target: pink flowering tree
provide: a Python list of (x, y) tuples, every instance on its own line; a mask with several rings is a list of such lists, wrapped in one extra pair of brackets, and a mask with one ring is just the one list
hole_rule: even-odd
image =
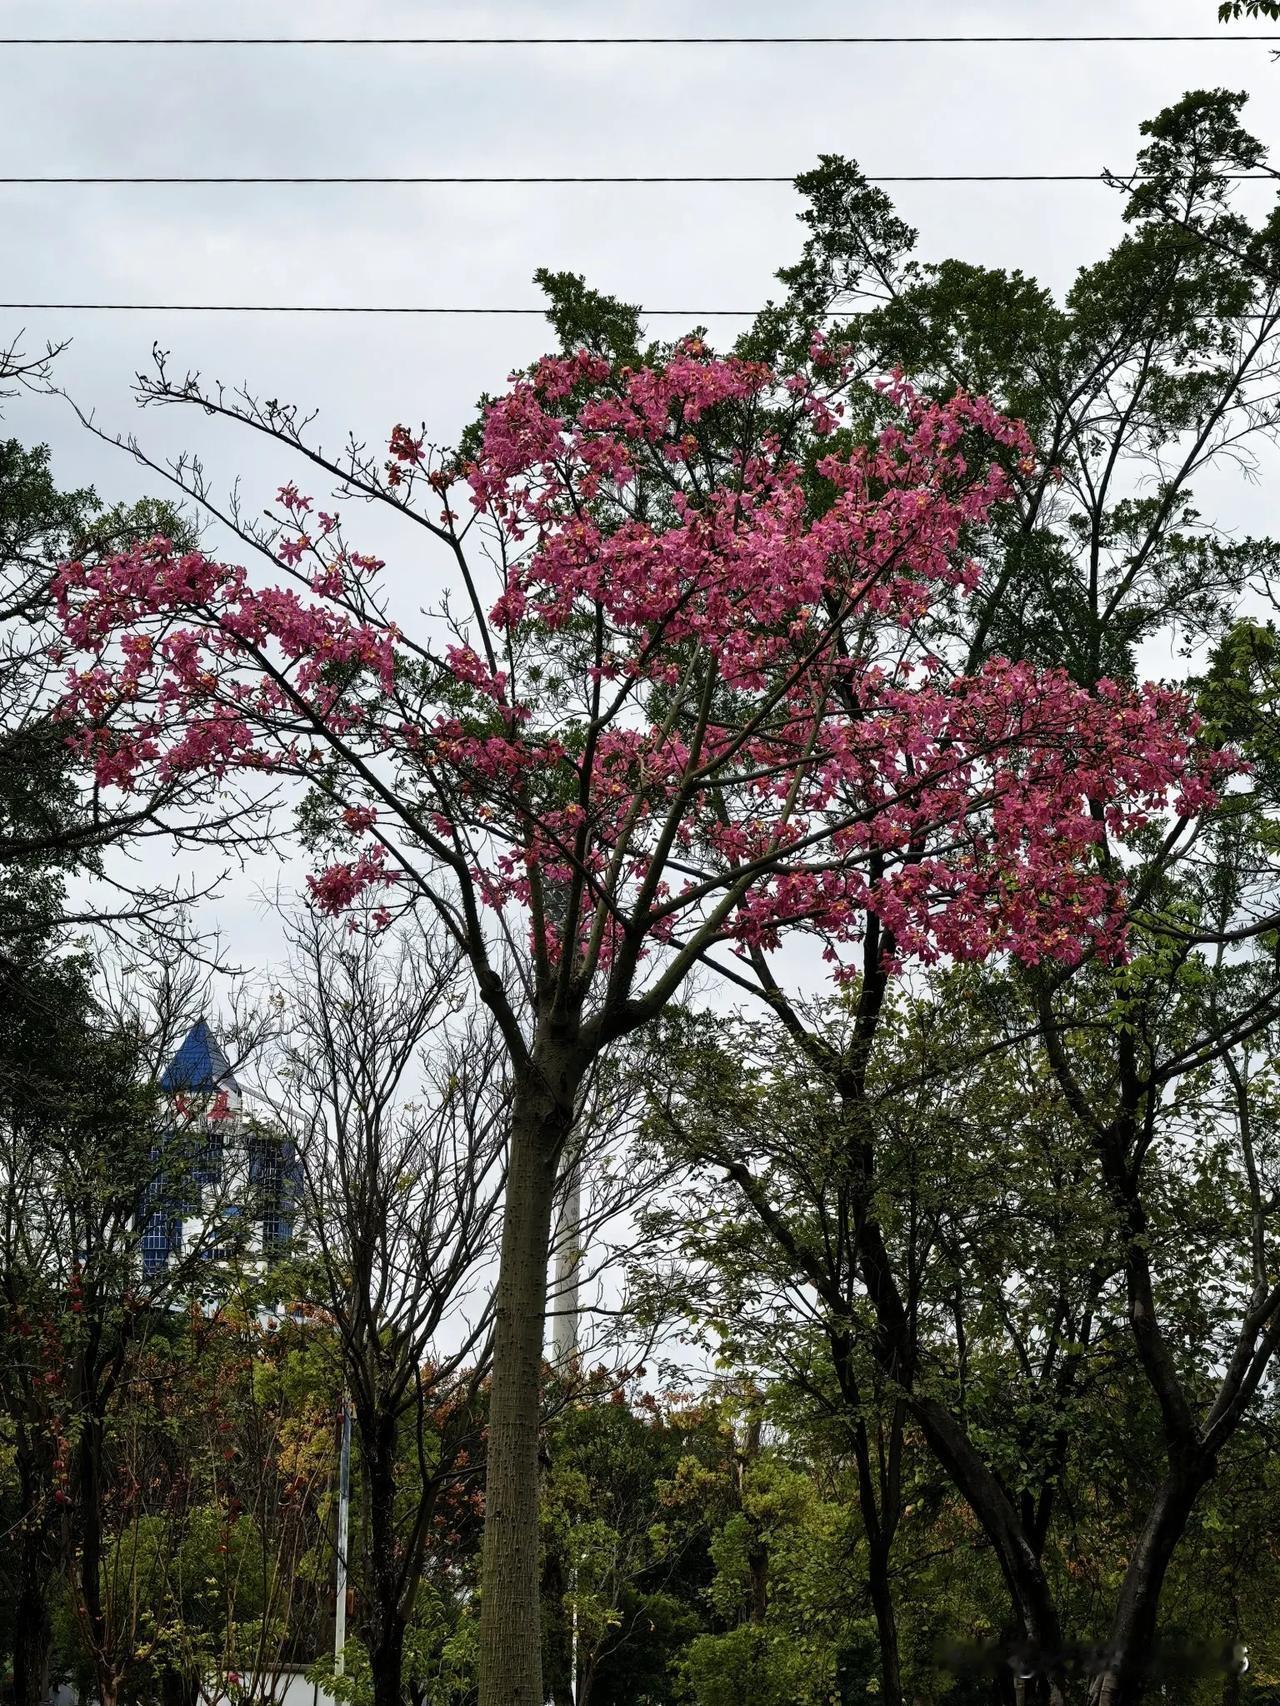
[(866, 447), (839, 430), (840, 363), (815, 339), (806, 371), (786, 376), (684, 341), (660, 364), (617, 370), (591, 353), (545, 360), (488, 409), (473, 460), (443, 455), (400, 426), (384, 471), (325, 463), (348, 493), (378, 497), (419, 518), (449, 554), (454, 582), (436, 613), (397, 626), (379, 562), (348, 548), (339, 514), (319, 511), (291, 484), (279, 490), (276, 584), (159, 539), (105, 563), (65, 565), (58, 591), (68, 659), (67, 734), (104, 785), (131, 792), (174, 777), (304, 784), (311, 843), (327, 847), (308, 881), (316, 906), (376, 930), (405, 907), (431, 908), (465, 954), (510, 1053), (513, 1094), (491, 1404), (482, 1618), (482, 1706), (539, 1706), (537, 1430), (549, 1239), (557, 1173), (585, 1073), (604, 1049), (664, 1011), (700, 964), (770, 955), (788, 935), (812, 939), (837, 979), (849, 978), (870, 919), (893, 948), (884, 974), (911, 957), (1078, 959), (1124, 953), (1123, 875), (1099, 850), (1170, 808), (1187, 815), (1210, 803), (1219, 761), (1198, 747), (1195, 719), (1176, 692), (1094, 685), (998, 661), (961, 675), (927, 641), (930, 613), (976, 581), (971, 549), (988, 511), (1035, 467), (1025, 432), (973, 396), (928, 404), (897, 380), (882, 395), (888, 426)]

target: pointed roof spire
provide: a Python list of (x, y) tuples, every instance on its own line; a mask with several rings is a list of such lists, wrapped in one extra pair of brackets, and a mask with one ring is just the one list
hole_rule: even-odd
[(201, 1018), (194, 1024), (166, 1067), (160, 1079), (160, 1088), (167, 1093), (177, 1091), (210, 1092), (221, 1090), (238, 1091), (239, 1087), (225, 1053), (205, 1020)]

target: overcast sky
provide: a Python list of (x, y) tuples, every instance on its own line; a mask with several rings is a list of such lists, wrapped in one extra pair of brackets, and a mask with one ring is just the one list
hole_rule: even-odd
[[(1280, 153), (1280, 63), (1216, 25), (1216, 0), (897, 0), (585, 4), (447, 4), (258, 0), (0, 0), (1, 34), (524, 34), (1217, 32), (1206, 44), (912, 46), (0, 48), (0, 124), (5, 174), (354, 173), (796, 173), (827, 151), (854, 156), (870, 174), (1097, 171), (1132, 164), (1140, 122), (1193, 86), (1248, 89), (1247, 123)], [(787, 185), (359, 188), (4, 187), (2, 301), (379, 303), (513, 307), (537, 302), (530, 275), (539, 264), (583, 272), (591, 283), (653, 308), (754, 308), (798, 249), (797, 200)], [(0, 312), (0, 344), (24, 328), (27, 349), (70, 338), (57, 378), (108, 427), (139, 431), (156, 455), (198, 447), (215, 479), (241, 478), (248, 503), (262, 504), (295, 468), (242, 433), (175, 411), (135, 418), (128, 387), (157, 339), (179, 367), (322, 410), (322, 436), (335, 447), (350, 428), (376, 442), (396, 420), (427, 420), (436, 439), (451, 440), (482, 393), (547, 345), (539, 319), (257, 317)], [(920, 253), (1022, 269), (1060, 290), (1119, 234), (1118, 198), (1094, 184), (901, 186), (891, 193), (920, 234)], [(3, 431), (50, 444), (61, 484), (93, 483), (107, 501), (160, 489), (125, 458), (87, 436), (56, 401), (22, 398), (7, 404)], [(274, 937), (253, 897), (263, 871), (232, 882), (216, 914), (241, 958), (270, 959)], [(1205, 506), (1239, 529), (1268, 530), (1274, 485), (1216, 479)], [(424, 603), (438, 590), (437, 568), (411, 533), (368, 541), (421, 581)], [(736, 322), (707, 320), (727, 337)]]

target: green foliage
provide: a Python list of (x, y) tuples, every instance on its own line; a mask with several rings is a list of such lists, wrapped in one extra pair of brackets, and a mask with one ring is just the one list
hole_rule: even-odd
[(683, 1679), (688, 1698), (697, 1706), (802, 1706), (814, 1698), (806, 1685), (803, 1666), (761, 1627), (747, 1624), (720, 1634), (702, 1634), (691, 1643), (682, 1665)]
[[(1028, 424), (1045, 463), (976, 543), (986, 577), (964, 626), (971, 661), (993, 652), (1067, 667), (1081, 681), (1134, 675), (1136, 647), (1175, 623), (1187, 644), (1221, 632), (1246, 580), (1275, 570), (1278, 548), (1272, 540), (1236, 540), (1206, 524), (1191, 502), (1191, 481), (1228, 447), (1228, 424), (1239, 420), (1245, 436), (1267, 430), (1268, 405), (1250, 418), (1236, 383), (1249, 312), (1266, 309), (1277, 254), (1273, 221), (1254, 227), (1235, 210), (1230, 174), (1258, 169), (1264, 150), (1239, 122), (1244, 97), (1222, 90), (1191, 93), (1149, 122), (1125, 208), (1126, 234), (1107, 257), (1083, 268), (1062, 303), (1026, 275), (953, 260), (925, 264), (913, 258), (915, 236), (853, 163), (831, 155), (796, 183), (809, 202), (803, 259), (779, 274), (788, 296), (765, 312), (737, 346), (743, 353), (782, 356), (822, 313), (848, 308), (849, 320), (830, 325), (829, 340), (849, 348), (855, 369), (849, 415), (869, 431), (878, 413), (871, 381), (893, 366), (941, 396), (959, 386), (982, 392)], [(1260, 382), (1272, 364), (1250, 360)]]
[[(456, 1598), (423, 1583), (406, 1630), (403, 1673), (407, 1692), (433, 1706), (467, 1706), (475, 1697), (477, 1624), (474, 1608), (460, 1603)], [(339, 1706), (371, 1706), (374, 1697), (373, 1679), (366, 1646), (358, 1634), (348, 1638), (344, 1653), (344, 1673), (336, 1675), (332, 1654), (321, 1656), (308, 1670), (307, 1679), (330, 1694)]]
[(663, 1706), (674, 1698), (674, 1655), (705, 1623), (704, 1591), (713, 1573), (709, 1550), (717, 1521), (735, 1503), (731, 1432), (715, 1407), (668, 1405), (638, 1395), (635, 1401), (574, 1406), (558, 1418), (549, 1440), (550, 1467), (543, 1492), (543, 1542), (546, 1555), (548, 1673), (567, 1681), (570, 1626), (576, 1623), (580, 1660), (591, 1676), (591, 1699), (601, 1706), (620, 1706), (633, 1701)]
[[(1006, 1642), (1015, 1623), (990, 1539), (925, 1421), (949, 1418), (1035, 1546), (1064, 1631), (1105, 1638), (1146, 1513), (1171, 1460), (1167, 1418), (1138, 1329), (1158, 1321), (1168, 1374), (1200, 1426), (1276, 1273), (1275, 1212), (1280, 1196), (1280, 941), (1275, 900), (1280, 794), (1280, 655), (1273, 603), (1280, 543), (1239, 535), (1200, 507), (1206, 476), (1276, 430), (1275, 335), (1255, 340), (1280, 278), (1280, 218), (1245, 216), (1233, 176), (1266, 167), (1237, 92), (1192, 91), (1146, 124), (1119, 241), (1058, 296), (1021, 271), (915, 256), (916, 235), (853, 162), (829, 155), (801, 178), (803, 249), (737, 350), (778, 363), (803, 356), (819, 316), (850, 360), (839, 448), (869, 439), (884, 409), (876, 380), (897, 365), (926, 391), (981, 390), (1032, 427), (1042, 466), (1010, 469), (1014, 495), (970, 543), (983, 571), (975, 596), (944, 607), (929, 636), (947, 670), (976, 669), (994, 653), (1066, 670), (1083, 683), (1143, 672), (1153, 644), (1182, 648), (1211, 741), (1235, 743), (1251, 766), (1194, 832), (1163, 825), (1110, 855), (1129, 877), (1134, 926), (1127, 960), (1074, 968), (949, 967), (911, 975), (877, 1007), (874, 976), (773, 1019), (673, 1013), (664, 1033), (646, 1139), (671, 1162), (673, 1182), (645, 1219), (674, 1262), (632, 1274), (647, 1330), (679, 1326), (718, 1368), (698, 1402), (623, 1391), (615, 1403), (566, 1402), (546, 1428), (542, 1501), (546, 1674), (565, 1699), (572, 1630), (590, 1706), (844, 1706), (881, 1689), (872, 1533), (885, 1540), (905, 1695), (957, 1705), (991, 1698), (988, 1677), (956, 1674), (955, 1643)], [(321, 1651), (331, 1564), (334, 1347), (324, 1322), (225, 1367), (187, 1330), (151, 1331), (109, 1418), (108, 1470), (148, 1492), (112, 1509), (102, 1582), (133, 1594), (135, 1646), (122, 1674), (148, 1699), (182, 1676), (243, 1670), (263, 1650)], [(19, 650), (3, 666), (36, 685), (33, 713), (0, 744), (0, 819), (44, 838), (0, 863), (0, 1001), (12, 1021), (0, 1047), (0, 1118), (66, 1167), (83, 1219), (150, 1140), (129, 1047), (94, 1020), (90, 963), (57, 949), (65, 876), (95, 852), (62, 833), (78, 812), (78, 781), (40, 707), (43, 664)], [(1193, 1511), (1166, 1583), (1162, 1627), (1195, 1647), (1247, 1640), (1262, 1700), (1279, 1690), (1275, 1378), (1265, 1374)], [(0, 555), (31, 567), (35, 609), (58, 551), (105, 552), (183, 520), (152, 505), (100, 513), (91, 493), (58, 494), (44, 453), (0, 446)], [(410, 1617), (404, 1671), (415, 1696), (461, 1705), (474, 1691), (476, 1523), (452, 1508), (429, 1536), (430, 1565)], [(538, 272), (558, 342), (598, 350), (619, 370), (654, 353), (637, 310), (568, 273)], [(369, 1702), (369, 1558), (355, 1558), (356, 1605), (344, 1679), (319, 1660), (312, 1676), (353, 1706)], [(867, 1256), (874, 1232), (910, 1325), (889, 1356)], [(406, 1426), (393, 1440), (399, 1514), (435, 1464)], [(17, 1276), (75, 1347), (85, 1330), (34, 1263)], [(301, 821), (314, 844), (336, 836), (324, 776)], [(816, 443), (794, 445), (815, 511), (830, 501)], [(17, 1516), (17, 1430), (11, 1404), (0, 1499)], [(1176, 1697), (1196, 1706), (1231, 1697), (1188, 1668)], [(85, 1659), (67, 1603), (57, 1617), (67, 1669)], [(477, 732), (495, 715), (460, 690), (452, 709)], [(1230, 0), (1222, 19), (1280, 15), (1272, 0)], [(366, 1532), (369, 1485), (357, 1450), (354, 1532)], [(282, 1559), (294, 1597), (283, 1607), (261, 1588)], [(287, 1533), (277, 1515), (301, 1484), (305, 1519)], [(578, 707), (565, 707), (568, 749), (587, 738)], [(714, 419), (698, 426), (709, 459), (727, 435)], [(636, 499), (657, 515), (666, 499), (658, 488)]]
[[(74, 812), (78, 796), (63, 738), (43, 714), (42, 696), (49, 667), (39, 652), (47, 638), (48, 588), (55, 564), (85, 528), (97, 505), (93, 493), (85, 490), (63, 494), (53, 485), (47, 448), (26, 449), (15, 440), (0, 441), (0, 687), (5, 698), (4, 726), (0, 728), (0, 919), (7, 938), (19, 922), (18, 909), (26, 905), (42, 918), (54, 912), (61, 889), (53, 873), (70, 861), (66, 852), (53, 856), (46, 842), (57, 842), (61, 828)], [(42, 845), (28, 853), (24, 844), (34, 840)]]
[(151, 499), (103, 510), (91, 489), (62, 493), (53, 482), (48, 449), (0, 440), (0, 974), (12, 977), (12, 989), (24, 1000), (25, 970), (54, 944), (69, 874), (96, 872), (102, 847), (121, 837), (129, 823), (87, 799), (83, 777), (67, 749), (65, 732), (51, 715), (61, 681), (48, 649), (55, 638), (51, 587), (58, 562), (70, 555), (103, 556), (162, 530), (188, 547), (197, 537), (183, 513), (170, 503)]

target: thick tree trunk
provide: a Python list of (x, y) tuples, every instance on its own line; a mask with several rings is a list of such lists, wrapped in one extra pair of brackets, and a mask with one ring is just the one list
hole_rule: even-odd
[(518, 1077), (514, 1089), (506, 1191), (495, 1313), (493, 1371), (490, 1395), (479, 1664), (479, 1706), (544, 1706), (541, 1660), (538, 1433), (546, 1293), (557, 1155), (571, 1124), (580, 1070), (567, 1058), (554, 1062), (536, 1058)]
[(1160, 1600), (1168, 1568), (1199, 1494), (1215, 1472), (1214, 1459), (1206, 1456), (1172, 1465), (1155, 1497), (1142, 1532), (1130, 1556), (1113, 1620), (1109, 1645), (1112, 1660), (1096, 1678), (1090, 1692), (1091, 1706), (1137, 1706), (1146, 1698), (1158, 1624)]

